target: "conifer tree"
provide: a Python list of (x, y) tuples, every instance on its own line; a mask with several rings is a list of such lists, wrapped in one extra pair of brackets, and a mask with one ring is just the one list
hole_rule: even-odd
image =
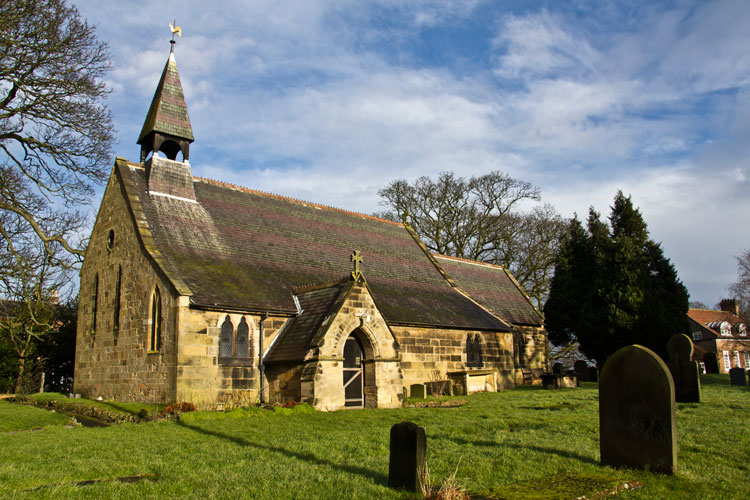
[(647, 226), (639, 210), (633, 206), (631, 198), (618, 191), (607, 225), (594, 210), (590, 210), (586, 231), (577, 219), (571, 220), (556, 261), (555, 274), (550, 286), (550, 295), (544, 308), (549, 339), (558, 346), (578, 340), (582, 352), (602, 366), (608, 355), (624, 346), (636, 343), (650, 348), (661, 355), (666, 355), (666, 342), (674, 333), (687, 333), (688, 294), (670, 261), (664, 256), (660, 245), (649, 238)]

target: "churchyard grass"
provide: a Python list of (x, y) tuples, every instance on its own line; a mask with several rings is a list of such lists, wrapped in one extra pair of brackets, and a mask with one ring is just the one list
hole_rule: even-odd
[(0, 433), (14, 432), (33, 429), (40, 429), (47, 426), (60, 425), (64, 425), (71, 422), (71, 418), (62, 414), (48, 411), (38, 408), (10, 403), (4, 400), (0, 400)]
[[(581, 388), (550, 391), (535, 387), (464, 397), (468, 404), (458, 408), (407, 408), (391, 410), (361, 410), (324, 413), (301, 407), (273, 411), (254, 409), (219, 413), (199, 412), (182, 415), (180, 419), (97, 428), (50, 426), (34, 432), (0, 432), (0, 481), (3, 498), (187, 498), (348, 499), (415, 498), (414, 494), (387, 489), (387, 480), (390, 426), (398, 422), (409, 420), (425, 428), (427, 437), (427, 465), (437, 482), (452, 475), (458, 465), (457, 482), (472, 493), (524, 500), (572, 499), (618, 483), (642, 482), (642, 489), (620, 493), (618, 499), (737, 499), (750, 497), (748, 450), (750, 431), (746, 423), (750, 408), (750, 392), (747, 387), (730, 387), (727, 376), (703, 376), (703, 403), (677, 404), (678, 472), (674, 476), (599, 467), (598, 404), (597, 385), (584, 383)], [(26, 411), (21, 405), (0, 404), (3, 417), (11, 410)], [(118, 482), (115, 478), (152, 474), (142, 481)], [(80, 484), (88, 480), (100, 480), (91, 484)]]

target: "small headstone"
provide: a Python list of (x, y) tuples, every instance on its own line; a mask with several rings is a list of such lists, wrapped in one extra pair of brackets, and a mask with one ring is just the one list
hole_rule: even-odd
[(692, 360), (694, 348), (692, 340), (687, 335), (681, 334), (675, 334), (669, 340), (667, 346), (667, 350), (669, 354), (669, 368), (674, 381), (676, 402), (700, 402), (701, 393), (700, 378), (700, 368), (697, 362)]
[(426, 395), (425, 386), (424, 384), (412, 384), (410, 387), (410, 398), (417, 398), (424, 399)]
[(730, 380), (730, 384), (733, 385), (743, 386), (747, 385), (746, 380), (745, 370), (739, 367), (729, 369)]
[(574, 365), (574, 370), (576, 374), (577, 378), (579, 382), (584, 382), (588, 381), (588, 364), (582, 360), (577, 360)]
[(557, 362), (552, 365), (552, 373), (555, 374), (562, 374), (563, 369), (563, 365), (561, 362)]
[(677, 466), (677, 448), (675, 422), (675, 393), (673, 380), (665, 363), (653, 351), (638, 345), (631, 345), (621, 349), (609, 357), (601, 371), (599, 387), (600, 442), (601, 464), (606, 466), (648, 469), (669, 474), (675, 473)]
[(595, 366), (590, 366), (588, 369), (588, 381), (593, 382), (597, 382), (598, 380), (598, 368)]
[(422, 477), (425, 465), (426, 451), (426, 442), (425, 429), (411, 422), (402, 422), (392, 426), (390, 433), (390, 454), (388, 487), (413, 491), (420, 491)]

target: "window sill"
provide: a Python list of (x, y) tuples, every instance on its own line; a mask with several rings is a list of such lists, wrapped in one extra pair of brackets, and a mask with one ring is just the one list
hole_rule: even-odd
[(222, 365), (245, 366), (253, 366), (256, 360), (253, 358), (245, 358), (223, 357), (218, 357), (218, 363)]

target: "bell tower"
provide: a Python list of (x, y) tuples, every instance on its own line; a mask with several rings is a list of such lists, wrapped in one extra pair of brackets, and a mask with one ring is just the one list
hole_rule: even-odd
[(193, 134), (174, 54), (174, 48), (175, 40), (170, 40), (171, 46), (169, 57), (163, 71), (137, 142), (141, 147), (141, 162), (145, 161), (149, 153), (156, 155), (160, 150), (171, 160), (176, 160), (178, 152), (182, 153), (184, 162), (189, 159), (189, 146), (194, 140)]
[[(141, 163), (145, 166), (148, 193), (153, 196), (164, 196), (189, 202), (196, 202), (189, 158), (189, 147), (194, 138), (174, 55), (174, 37), (171, 41), (170, 54), (161, 76), (138, 140), (137, 144), (141, 145)], [(181, 35), (180, 27), (174, 27), (173, 32)], [(177, 154), (182, 152), (182, 161), (178, 161)], [(165, 154), (167, 158), (157, 156), (160, 151)]]

